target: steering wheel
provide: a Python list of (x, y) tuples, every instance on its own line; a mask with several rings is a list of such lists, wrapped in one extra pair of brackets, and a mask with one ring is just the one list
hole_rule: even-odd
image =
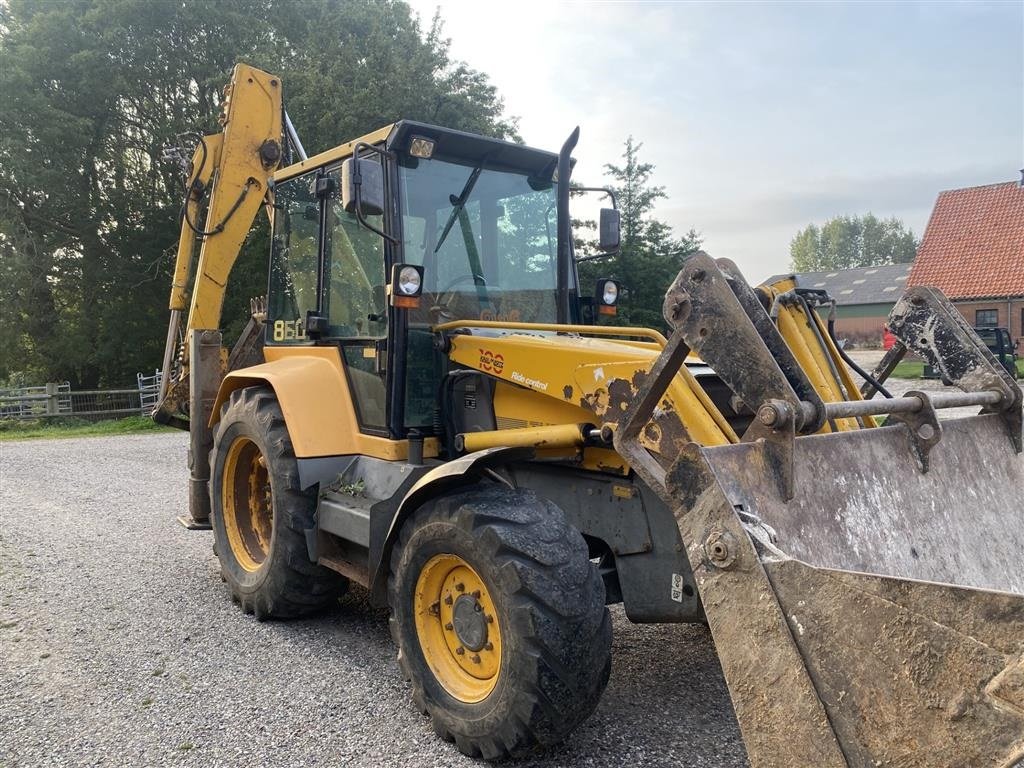
[(486, 286), (486, 281), (482, 275), (475, 275), (471, 273), (466, 273), (456, 277), (451, 281), (435, 295), (441, 296), (450, 291), (455, 287), (463, 283), (471, 281), (475, 284), (481, 284)]
[(451, 305), (457, 295), (453, 289), (459, 285), (469, 282), (486, 286), (486, 281), (482, 275), (475, 275), (471, 273), (465, 273), (448, 282), (444, 287), (435, 293), (430, 311), (434, 318), (435, 323), (453, 319), (457, 319), (451, 311)]

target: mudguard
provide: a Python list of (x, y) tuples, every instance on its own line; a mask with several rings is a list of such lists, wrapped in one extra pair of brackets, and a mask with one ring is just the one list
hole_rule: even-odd
[(387, 528), (381, 527), (380, 532), (372, 525), (370, 549), (371, 583), (375, 598), (382, 598), (387, 576), (390, 551), (402, 525), (409, 516), (430, 499), (462, 486), (470, 485), (480, 481), (482, 474), (486, 473), (493, 480), (511, 485), (505, 478), (493, 471), (493, 467), (514, 462), (529, 460), (533, 455), (532, 449), (512, 447), (494, 447), (469, 454), (444, 463), (432, 469), (420, 477), (404, 495), (398, 504)]
[(273, 389), (282, 409), (296, 456), (301, 458), (353, 454), (361, 453), (361, 437), (347, 382), (338, 363), (320, 356), (297, 355), (230, 372), (226, 375), (220, 386), (210, 420), (211, 427), (219, 421), (221, 408), (234, 390), (249, 386), (268, 385)]

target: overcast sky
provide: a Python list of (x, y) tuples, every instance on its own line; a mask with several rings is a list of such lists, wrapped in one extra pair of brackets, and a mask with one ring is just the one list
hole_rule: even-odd
[(654, 182), (665, 187), (669, 197), (658, 205), (657, 215), (682, 233), (693, 226), (704, 235), (704, 247), (712, 256), (733, 258), (752, 282), (788, 268), (790, 240), (799, 228), (835, 215), (865, 213), (902, 218), (920, 238), (939, 190), (1018, 179), (1024, 160), (1024, 2), (842, 3), (528, 2), (500, 3), (481, 0), (410, 0), (426, 26), (439, 6), (455, 57), (489, 74), (528, 144), (556, 151), (575, 124), (582, 127), (574, 179), (590, 184), (603, 183), (603, 163), (618, 162), (627, 135), (643, 143), (641, 159), (656, 166)]

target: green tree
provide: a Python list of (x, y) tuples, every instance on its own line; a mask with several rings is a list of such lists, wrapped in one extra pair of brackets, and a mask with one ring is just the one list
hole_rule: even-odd
[(653, 216), (653, 209), (658, 200), (667, 197), (664, 188), (651, 183), (655, 165), (640, 161), (640, 151), (643, 145), (630, 137), (625, 141), (621, 164), (606, 164), (605, 169), (616, 196), (621, 217), (621, 246), (617, 254), (603, 259), (595, 250), (594, 243), (582, 240), (577, 243), (577, 251), (585, 257), (597, 257), (580, 264), (582, 291), (589, 291), (599, 277), (616, 278), (628, 291), (615, 321), (621, 324), (663, 328), (662, 305), (665, 292), (677, 274), (684, 259), (700, 247), (701, 237), (693, 228), (682, 237), (675, 236), (671, 227)]
[[(181, 0), (167, 3), (148, 0), (10, 0), (0, 4), (0, 273), (0, 382), (17, 374), (34, 381), (67, 379), (77, 386), (126, 384), (137, 371), (150, 371), (160, 363), (167, 316), (166, 307), (182, 192), (180, 171), (160, 161), (163, 148), (185, 131), (215, 132), (223, 90), (235, 62), (242, 61), (282, 75), (287, 106), (309, 152), (320, 151), (403, 117), (515, 139), (515, 122), (504, 119), (502, 102), (484, 75), (452, 59), (437, 16), (426, 31), (401, 0)], [(256, 227), (242, 255), (225, 304), (226, 338), (244, 323), (250, 296), (266, 291), (266, 227)]]
[(841, 216), (830, 219), (820, 227), (812, 223), (797, 233), (791, 242), (791, 269), (796, 272), (809, 272), (913, 262), (918, 244), (913, 232), (895, 217), (882, 220), (869, 213), (864, 216)]

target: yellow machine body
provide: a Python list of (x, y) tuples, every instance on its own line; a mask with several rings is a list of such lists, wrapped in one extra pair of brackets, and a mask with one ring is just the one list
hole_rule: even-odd
[[(879, 398), (861, 394), (820, 312), (793, 278), (752, 290), (732, 263), (697, 253), (685, 258), (664, 303), (669, 339), (654, 329), (503, 321), (491, 305), (478, 247), (464, 205), (491, 154), (469, 167), (465, 155), (452, 154), (466, 177), (445, 176), (437, 206), (423, 205), (423, 231), (397, 238), (357, 221), (403, 251), (417, 236), (424, 246), (421, 262), (380, 259), (379, 279), (328, 284), (327, 223), (354, 210), (317, 197), (318, 235), (295, 247), (296, 260), (317, 255), (317, 309), (287, 322), (306, 323), (298, 336), (264, 339), (266, 311), (257, 303), (247, 335), (228, 353), (219, 332), (225, 290), (243, 242), (262, 205), (273, 218), (286, 196), (281, 186), (308, 173), (320, 182), (355, 152), (408, 153), (408, 168), (430, 159), (419, 136), (420, 155), (390, 146), (396, 127), (433, 128), (403, 121), (283, 168), (281, 80), (274, 76), (239, 64), (228, 89), (221, 134), (203, 138), (193, 158), (171, 293), (164, 390), (154, 417), (190, 430), (192, 518), (200, 526), (209, 515), (211, 482), (207, 461), (223, 405), (274, 399), (283, 417), (303, 490), (318, 486), (309, 560), (376, 590), (386, 581), (392, 548), (403, 523), (432, 498), (482, 482), (546, 496), (588, 540), (583, 565), (599, 560), (633, 621), (708, 621), (754, 767), (891, 765), (913, 768), (1011, 767), (1024, 757), (1024, 585), (1020, 567), (1024, 527), (1021, 393), (945, 299), (930, 289), (914, 289), (896, 304), (889, 322), (901, 342), (864, 384), (877, 390), (908, 349), (927, 359), (958, 391)], [(478, 401), (435, 402), (428, 435), (401, 418), (410, 381), (387, 367), (407, 361), (413, 330), (426, 352), (422, 385), (444, 387), (462, 374), (486, 391), (487, 420), (464, 416)], [(394, 295), (401, 269), (411, 267), (420, 280), (456, 221), (472, 273), (449, 275), (435, 297)], [(365, 333), (381, 316), (361, 310), (359, 333), (307, 339), (309, 323), (331, 324), (322, 307), (355, 294), (378, 291), (387, 305), (387, 333)], [(488, 697), (501, 658), (515, 646), (511, 635), (477, 659), (487, 683), (466, 685), (464, 659), (450, 666), (447, 687), (474, 704)], [(508, 144), (488, 149), (520, 160), (508, 166), (536, 191), (551, 191), (524, 169), (523, 151), (568, 170), (569, 143), (559, 156)], [(442, 573), (463, 566), (441, 558), (422, 584), (421, 624), (444, 593)], [(558, 318), (567, 316), (570, 262), (557, 274)], [(393, 211), (406, 204), (396, 162), (386, 188)], [(937, 409), (979, 405), (980, 415), (939, 423)], [(520, 306), (540, 305), (548, 288), (520, 285)], [(480, 146), (490, 140), (435, 128), (440, 137)], [(461, 279), (471, 309), (443, 298)], [(360, 423), (366, 397), (387, 422)], [(431, 645), (438, 654), (452, 637), (437, 631)], [(495, 244), (499, 194), (490, 199)], [(558, 221), (568, 223), (565, 187)], [(229, 417), (221, 424), (217, 446), (231, 428)]]

